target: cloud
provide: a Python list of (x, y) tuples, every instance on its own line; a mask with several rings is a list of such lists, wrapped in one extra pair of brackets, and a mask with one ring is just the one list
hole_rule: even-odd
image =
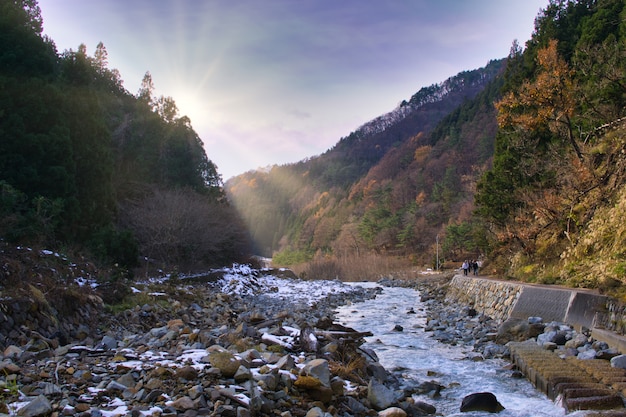
[(80, 0), (39, 0), (44, 20), (44, 30), (62, 50), (85, 42), (91, 53), (100, 40), (108, 49), (110, 67), (118, 69), (128, 90), (136, 94), (144, 73), (150, 70), (156, 87), (156, 94), (173, 97), (182, 113), (188, 115), (206, 146), (208, 156), (217, 163), (224, 178), (267, 164), (292, 162), (321, 153), (362, 124), (388, 111), (423, 87), (442, 81), (458, 72), (484, 66), (488, 60), (507, 56), (512, 40), (517, 38), (522, 45), (530, 36), (537, 11), (549, 0), (526, 0), (522, 2), (437, 0), (380, 2), (356, 0), (279, 0), (195, 1), (112, 0), (96, 2)]

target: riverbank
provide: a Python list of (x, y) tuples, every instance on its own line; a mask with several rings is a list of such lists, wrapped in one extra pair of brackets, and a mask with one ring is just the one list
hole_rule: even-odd
[(77, 415), (82, 417), (147, 416), (274, 416), (403, 415), (419, 416), (435, 413), (434, 406), (411, 401), (410, 394), (400, 395), (384, 383), (389, 373), (378, 363), (375, 352), (364, 352), (360, 348), (364, 334), (333, 323), (333, 311), (337, 306), (373, 298), (379, 290), (348, 286), (338, 281), (302, 281), (295, 278), (284, 279), (243, 265), (205, 277), (136, 284), (133, 291), (145, 292), (145, 303), (111, 315), (101, 314), (97, 333), (86, 333), (66, 344), (24, 327), (19, 329), (19, 343), (6, 346), (0, 358), (0, 413), (15, 414), (28, 417)]
[[(133, 288), (143, 303), (113, 314), (90, 307), (89, 318), (98, 325), (73, 334), (68, 344), (23, 326), (13, 330), (15, 343), (4, 347), (0, 360), (0, 413), (17, 413), (28, 417), (78, 415), (82, 417), (147, 416), (276, 416), (336, 416), (397, 415), (422, 416), (438, 412), (432, 404), (413, 400), (415, 394), (432, 386), (404, 386), (381, 366), (375, 352), (361, 348), (367, 332), (357, 332), (333, 322), (336, 307), (373, 298), (379, 290), (349, 286), (337, 281), (303, 281), (289, 275), (288, 271), (253, 270), (245, 266), (235, 266), (209, 275), (138, 283)], [(463, 302), (454, 302), (449, 298), (452, 275), (433, 275), (414, 280), (382, 279), (378, 284), (382, 286), (404, 286), (418, 289), (427, 311), (425, 331), (441, 343), (467, 346), (471, 351), (466, 360), (477, 361), (492, 358), (511, 358), (510, 342), (540, 340), (541, 348), (561, 357), (590, 357), (606, 359), (617, 356), (619, 352), (564, 323), (546, 323), (537, 318), (499, 321)]]
[[(442, 343), (461, 344), (472, 347), (472, 361), (500, 357), (512, 361), (519, 373), (529, 379), (539, 390), (562, 405), (567, 411), (590, 410), (588, 416), (626, 416), (624, 405), (626, 383), (625, 356), (620, 354), (620, 343), (609, 345), (605, 339), (622, 340), (617, 334), (600, 339), (595, 337), (599, 329), (592, 329), (594, 312), (606, 307), (602, 303), (611, 304), (606, 298), (588, 291), (531, 285), (513, 282), (454, 276), (446, 280), (420, 280), (414, 283), (390, 283), (390, 285), (410, 285), (418, 288), (428, 305), (429, 315), (426, 330)], [(554, 320), (571, 318), (571, 322)], [(550, 320), (544, 320), (540, 315), (544, 315)]]

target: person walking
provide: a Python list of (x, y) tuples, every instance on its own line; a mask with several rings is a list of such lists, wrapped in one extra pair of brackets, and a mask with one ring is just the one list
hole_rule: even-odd
[(463, 272), (466, 277), (468, 275), (469, 265), (468, 261), (466, 260), (465, 260), (462, 265)]

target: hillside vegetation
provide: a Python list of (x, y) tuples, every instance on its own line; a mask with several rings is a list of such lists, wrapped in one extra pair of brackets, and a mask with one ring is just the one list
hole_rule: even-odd
[[(523, 48), (514, 41), (506, 61), (494, 61), (483, 69), (460, 74), (440, 84), (423, 89), (393, 112), (357, 130), (322, 155), (292, 165), (278, 166), (267, 172), (249, 172), (226, 183), (228, 195), (250, 225), (259, 249), (280, 263), (292, 264), (313, 259), (341, 259), (373, 253), (403, 257), (422, 265), (434, 265), (436, 250), (447, 261), (484, 257), (486, 272), (519, 279), (619, 291), (626, 280), (625, 224), (623, 220), (624, 192), (626, 73), (626, 12), (620, 0), (582, 0), (574, 1), (553, 1), (536, 17), (534, 34)], [(407, 111), (402, 107), (413, 101), (419, 104)], [(468, 75), (480, 83), (465, 82)], [(461, 89), (441, 88), (453, 84)]]
[(490, 62), (485, 68), (463, 72), (437, 85), (423, 88), (393, 111), (370, 122), (341, 140), (331, 149), (321, 155), (292, 165), (276, 166), (266, 172), (249, 172), (230, 180), (226, 185), (228, 195), (249, 225), (258, 250), (278, 262), (293, 263), (311, 259), (316, 253), (341, 257), (360, 256), (367, 253), (407, 255), (416, 254), (422, 259), (431, 254), (434, 261), (436, 235), (451, 221), (458, 222), (468, 220), (471, 213), (474, 186), (479, 173), (485, 170), (491, 155), (496, 122), (492, 103), (498, 91), (498, 76), (503, 67), (503, 60)]
[(273, 257), (276, 264), (296, 266), (310, 277), (347, 277), (347, 270), (373, 274), (402, 265), (457, 267), (463, 259), (485, 259), (483, 272), (530, 281), (588, 287), (621, 295), (626, 283), (626, 189), (626, 11), (622, 0), (553, 0), (537, 15), (533, 36), (523, 47), (513, 41), (509, 57), (489, 61), (484, 68), (463, 72), (418, 91), (392, 111), (361, 126), (324, 153), (296, 163), (243, 174), (225, 185), (187, 117), (180, 115), (172, 97), (155, 97), (153, 81), (148, 71), (137, 94), (128, 93), (117, 71), (108, 67), (106, 46), (98, 44), (90, 57), (85, 46), (59, 53), (52, 40), (42, 35), (42, 16), (35, 0), (0, 2), (0, 240), (3, 271), (11, 271), (14, 284), (30, 273), (6, 253), (12, 248), (27, 246), (72, 252), (109, 269), (111, 278), (161, 267), (189, 270), (231, 263), (249, 254), (248, 231), (256, 253)]
[(137, 94), (130, 94), (124, 87), (118, 71), (108, 67), (106, 47), (100, 42), (91, 57), (85, 45), (58, 53), (52, 39), (42, 35), (42, 18), (37, 2), (32, 0), (0, 1), (0, 239), (1, 247), (25, 245), (85, 255), (106, 267), (115, 266), (117, 273), (129, 274), (137, 267), (162, 267), (175, 265), (180, 269), (229, 263), (248, 251), (245, 230), (236, 213), (225, 200), (220, 176), (216, 167), (206, 155), (202, 143), (187, 117), (179, 115), (172, 97), (155, 97), (152, 79), (148, 71)]
[(626, 110), (626, 64), (625, 58), (626, 14), (623, 1), (599, 1), (552, 2), (536, 21), (536, 32), (524, 51), (513, 50), (510, 57), (503, 98), (497, 102), (499, 129), (497, 133), (493, 169), (480, 180), (477, 194), (478, 212), (488, 223), (494, 245), (495, 269), (514, 277), (543, 282), (618, 290), (626, 281), (623, 211), (625, 179), (624, 114)]

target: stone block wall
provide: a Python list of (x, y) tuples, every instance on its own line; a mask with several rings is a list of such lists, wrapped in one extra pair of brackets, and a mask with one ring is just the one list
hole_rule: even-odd
[(522, 291), (523, 287), (521, 284), (508, 282), (482, 279), (478, 279), (468, 276), (456, 275), (450, 283), (445, 300), (452, 302), (460, 302), (471, 306), (480, 313), (484, 313), (492, 318), (501, 322), (506, 320), (509, 316), (517, 301)]

